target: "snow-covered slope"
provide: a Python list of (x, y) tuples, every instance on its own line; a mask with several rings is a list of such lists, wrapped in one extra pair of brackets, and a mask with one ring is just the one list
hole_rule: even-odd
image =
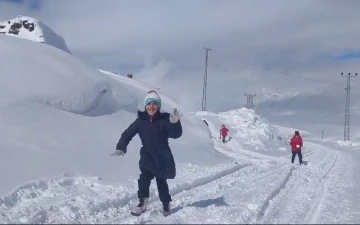
[[(122, 132), (136, 117), (135, 113), (143, 98), (146, 87), (142, 90), (108, 76), (85, 64), (74, 56), (47, 45), (39, 45), (33, 42), (3, 35), (0, 39), (0, 59), (2, 63), (0, 77), (0, 177), (1, 181), (0, 194), (6, 193), (16, 186), (32, 179), (57, 176), (63, 173), (71, 173), (77, 176), (98, 176), (107, 182), (116, 180), (124, 185), (134, 182), (139, 172), (138, 166), (140, 143), (139, 138), (135, 137), (129, 146), (128, 154), (123, 158), (110, 157)], [(198, 118), (183, 110), (184, 137), (170, 142), (178, 166), (179, 174), (190, 163), (198, 165), (213, 165), (231, 159), (215, 150), (207, 126)], [(181, 106), (163, 96), (165, 110)]]
[[(321, 138), (322, 129), (325, 133), (324, 138), (328, 138), (330, 136), (342, 136), (343, 129), (337, 129), (337, 127), (342, 126), (344, 122), (345, 98), (345, 91), (340, 87), (326, 87), (326, 88), (300, 93), (294, 93), (281, 95), (277, 94), (275, 98), (272, 95), (266, 94), (265, 98), (255, 104), (255, 111), (261, 116), (268, 120), (281, 126), (292, 127), (299, 130), (306, 130)], [(351, 120), (352, 126), (360, 126), (359, 114), (352, 111), (351, 114), (352, 115)], [(353, 110), (358, 102), (358, 98), (352, 98), (351, 103)], [(358, 90), (354, 90), (354, 94)], [(314, 124), (318, 124), (315, 127)]]
[[(227, 143), (238, 143), (239, 146), (233, 148), (241, 150), (251, 149), (263, 153), (269, 152), (273, 153), (279, 152), (283, 153), (288, 145), (289, 140), (287, 136), (277, 130), (277, 128), (270, 124), (264, 119), (257, 115), (253, 110), (245, 108), (239, 108), (241, 109), (232, 110), (225, 112), (218, 113), (204, 112), (198, 112), (197, 115), (208, 122), (210, 127), (214, 133), (220, 133), (221, 124), (225, 124), (229, 129), (229, 136), (232, 139)], [(219, 136), (213, 138), (219, 139)], [(234, 139), (237, 141), (232, 141)]]
[(42, 22), (32, 17), (18, 15), (16, 18), (6, 21), (0, 22), (0, 34), (3, 34), (21, 38), (41, 43), (44, 43), (60, 49), (69, 53), (71, 53), (67, 46), (63, 37), (55, 32), (48, 26)]
[(280, 116), (284, 116), (284, 112), (288, 112), (288, 115), (300, 117), (299, 119), (303, 119), (307, 117), (308, 120), (310, 120), (306, 113), (311, 114), (316, 111), (320, 114), (326, 113), (330, 113), (334, 114), (339, 113), (343, 113), (344, 109), (344, 105), (343, 103), (345, 99), (344, 96), (345, 92), (341, 94), (338, 92), (343, 90), (341, 89), (328, 88), (326, 89), (318, 89), (311, 92), (298, 93), (282, 94), (284, 95), (266, 93), (263, 98), (260, 102), (256, 104), (256, 110), (269, 114), (279, 114)]
[(299, 92), (281, 93), (276, 93), (273, 91), (266, 88), (262, 88), (262, 93), (265, 100), (280, 100), (288, 98), (294, 97), (300, 94)]

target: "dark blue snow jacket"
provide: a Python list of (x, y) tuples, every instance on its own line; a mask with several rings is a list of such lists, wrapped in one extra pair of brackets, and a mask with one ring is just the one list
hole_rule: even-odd
[(174, 124), (169, 122), (170, 114), (166, 113), (157, 112), (152, 119), (147, 112), (138, 111), (138, 117), (122, 134), (117, 144), (116, 150), (122, 150), (126, 153), (128, 144), (136, 134), (139, 134), (143, 147), (140, 150), (140, 156), (139, 165), (141, 169), (144, 169), (150, 172), (156, 177), (162, 179), (174, 179), (176, 175), (175, 161), (168, 142), (168, 138), (178, 139), (182, 134), (182, 126), (180, 120)]

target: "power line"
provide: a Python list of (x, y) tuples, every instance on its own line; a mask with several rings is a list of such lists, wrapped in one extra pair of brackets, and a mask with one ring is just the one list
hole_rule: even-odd
[(350, 89), (354, 89), (360, 86), (360, 84), (358, 84), (353, 87)]
[(344, 141), (349, 141), (350, 127), (350, 92), (351, 88), (350, 81), (351, 83), (350, 78), (353, 77), (357, 77), (357, 73), (354, 74), (356, 75), (351, 75), (351, 73), (349, 73), (346, 75), (343, 74), (345, 73), (341, 73), (341, 76), (346, 77), (347, 77), (347, 87), (345, 88), (346, 92), (346, 100), (345, 113), (345, 117), (344, 134)]
[(321, 83), (334, 86), (341, 87), (343, 88), (344, 86), (342, 85), (331, 83), (324, 81), (317, 80), (315, 79), (298, 76), (286, 73), (279, 71), (266, 67), (253, 63), (244, 60), (238, 59), (240, 58), (235, 57), (223, 52), (213, 49), (211, 50), (220, 54), (233, 59), (250, 65), (274, 72), (279, 74), (288, 76), (293, 77), (310, 81), (315, 82)]

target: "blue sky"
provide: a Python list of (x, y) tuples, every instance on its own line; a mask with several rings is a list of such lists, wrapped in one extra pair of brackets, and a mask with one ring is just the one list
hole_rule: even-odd
[(353, 51), (345, 51), (341, 54), (338, 54), (340, 55), (334, 57), (335, 60), (351, 60), (360, 58), (360, 51), (355, 51), (355, 50)]
[[(356, 59), (360, 56), (357, 52), (360, 29), (357, 24), (360, 19), (360, 15), (357, 11), (360, 1), (299, 0), (274, 0), (270, 1), (256, 0), (237, 0), (217, 1), (213, 0), (181, 1), (154, 0), (150, 1), (143, 0), (135, 1), (106, 0), (48, 0), (44, 1), (18, 0), (13, 1), (3, 0), (0, 4), (0, 20), (7, 20), (20, 14), (35, 17), (50, 26), (54, 31), (63, 36), (70, 50), (93, 67), (121, 73), (133, 72), (135, 77), (159, 85), (165, 82), (171, 92), (178, 87), (189, 89), (186, 95), (180, 91), (183, 99), (199, 99), (195, 104), (201, 104), (201, 99), (204, 69), (204, 51), (199, 45), (208, 46), (247, 61), (299, 76), (308, 77), (329, 82), (344, 82), (339, 75), (342, 71), (360, 71), (360, 65)], [(312, 88), (324, 87), (324, 85), (279, 75), (223, 56), (212, 51), (209, 56), (208, 85), (210, 98), (222, 98), (218, 101), (239, 102), (238, 97), (243, 101), (244, 92), (261, 92), (263, 88), (280, 92), (306, 91)], [(346, 16), (334, 17), (333, 14)]]
[(1, 0), (9, 3), (17, 4), (21, 4), (25, 5), (31, 10), (36, 10), (41, 8), (42, 0)]

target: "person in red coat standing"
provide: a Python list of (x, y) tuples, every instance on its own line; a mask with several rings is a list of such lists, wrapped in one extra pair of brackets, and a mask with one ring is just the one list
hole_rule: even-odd
[(220, 139), (222, 135), (222, 142), (225, 143), (226, 141), (226, 137), (228, 134), (229, 129), (224, 126), (226, 125), (223, 124), (221, 129), (220, 130)]
[(290, 143), (292, 150), (292, 156), (291, 161), (293, 164), (296, 156), (297, 154), (299, 158), (299, 163), (302, 164), (302, 156), (301, 149), (303, 145), (303, 142), (301, 137), (299, 133), (299, 131), (295, 131), (295, 135), (294, 136), (291, 140)]

